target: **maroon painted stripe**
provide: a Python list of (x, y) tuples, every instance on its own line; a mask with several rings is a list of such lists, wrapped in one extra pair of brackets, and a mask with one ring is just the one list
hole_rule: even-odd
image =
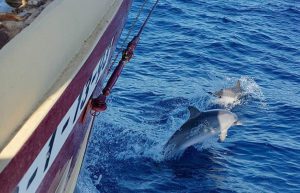
[(89, 113), (84, 124), (81, 124), (79, 119), (77, 122), (69, 137), (66, 141), (52, 165), (41, 183), (37, 191), (42, 193), (49, 192), (55, 192), (56, 189), (59, 184), (60, 180), (60, 178), (56, 178), (61, 174), (58, 172), (61, 172), (66, 163), (72, 158), (72, 161), (69, 173), (73, 173), (72, 172), (75, 166), (80, 148), (83, 141), (89, 125), (92, 120), (92, 117)]
[(87, 82), (105, 49), (110, 43), (114, 36), (118, 37), (121, 30), (124, 24), (126, 16), (129, 10), (131, 4), (131, 0), (124, 0), (119, 11), (118, 12), (91, 54), (81, 69), (64, 92), (39, 125), (31, 136), (26, 142), (21, 149), (2, 172), (0, 176), (0, 186), (2, 192), (12, 192), (15, 187), (32, 163), (45, 144), (57, 127), (60, 122), (75, 100), (82, 91), (86, 82)]

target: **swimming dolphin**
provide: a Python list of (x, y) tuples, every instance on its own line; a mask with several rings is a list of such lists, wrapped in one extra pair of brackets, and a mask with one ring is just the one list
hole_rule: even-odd
[(189, 119), (181, 126), (179, 130), (176, 131), (164, 146), (164, 155), (168, 158), (179, 155), (184, 152), (185, 149), (195, 144), (201, 143), (209, 137), (219, 134), (219, 139), (223, 142), (227, 136), (227, 132), (230, 127), (234, 125), (238, 125), (240, 124), (236, 115), (236, 114), (226, 110), (220, 109), (209, 110), (204, 112), (199, 111), (196, 107), (188, 107), (190, 114)]
[(208, 92), (208, 93), (213, 95), (213, 96), (217, 97), (217, 98), (216, 102), (225, 106), (227, 106), (236, 103), (242, 96), (242, 90), (240, 80), (238, 80), (235, 86), (230, 88), (225, 88), (218, 91), (214, 93)]

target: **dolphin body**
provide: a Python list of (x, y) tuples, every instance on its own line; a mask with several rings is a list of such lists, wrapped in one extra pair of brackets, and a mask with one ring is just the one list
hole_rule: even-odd
[(230, 88), (225, 88), (218, 91), (214, 93), (209, 92), (209, 94), (211, 94), (217, 98), (216, 102), (225, 106), (231, 105), (237, 102), (242, 96), (242, 90), (240, 80), (238, 80), (235, 86)]
[(183, 153), (185, 149), (195, 144), (201, 143), (211, 136), (219, 134), (220, 141), (224, 141), (227, 135), (227, 131), (231, 126), (239, 124), (237, 116), (233, 113), (229, 111), (221, 109), (210, 110), (203, 112), (199, 111), (196, 107), (189, 107), (190, 116), (188, 120), (181, 126), (179, 130), (176, 131), (164, 146), (164, 153), (166, 158), (169, 158), (179, 156)]

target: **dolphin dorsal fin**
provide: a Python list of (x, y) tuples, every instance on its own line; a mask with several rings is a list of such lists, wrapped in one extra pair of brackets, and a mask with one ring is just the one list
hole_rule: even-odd
[(188, 107), (190, 114), (190, 118), (189, 119), (193, 118), (197, 116), (202, 112), (200, 111), (196, 108), (197, 107), (191, 106)]
[(235, 87), (240, 90), (241, 90), (241, 84), (240, 80), (238, 80)]

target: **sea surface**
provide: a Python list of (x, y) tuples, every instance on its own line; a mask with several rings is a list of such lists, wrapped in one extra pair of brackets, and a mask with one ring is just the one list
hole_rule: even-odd
[[(108, 110), (97, 117), (75, 192), (140, 193), (188, 193), (211, 192), (261, 192), (265, 193), (300, 192), (300, 2), (296, 0), (179, 0), (166, 0), (159, 3), (143, 33), (133, 59), (126, 66), (109, 99)], [(224, 143), (218, 142), (217, 136), (205, 143), (196, 145), (187, 149), (182, 156), (176, 159), (166, 160), (162, 152), (164, 145), (172, 135), (189, 117), (188, 106), (194, 106), (202, 111), (218, 108), (225, 108), (237, 114), (243, 125), (231, 127)], [(241, 81), (245, 96), (238, 104), (226, 107), (218, 105), (208, 92), (213, 92), (225, 87), (233, 86), (237, 80)], [(144, 0), (134, 0), (124, 34), (120, 40), (120, 46)], [(132, 36), (136, 32), (154, 1), (148, 1)]]

